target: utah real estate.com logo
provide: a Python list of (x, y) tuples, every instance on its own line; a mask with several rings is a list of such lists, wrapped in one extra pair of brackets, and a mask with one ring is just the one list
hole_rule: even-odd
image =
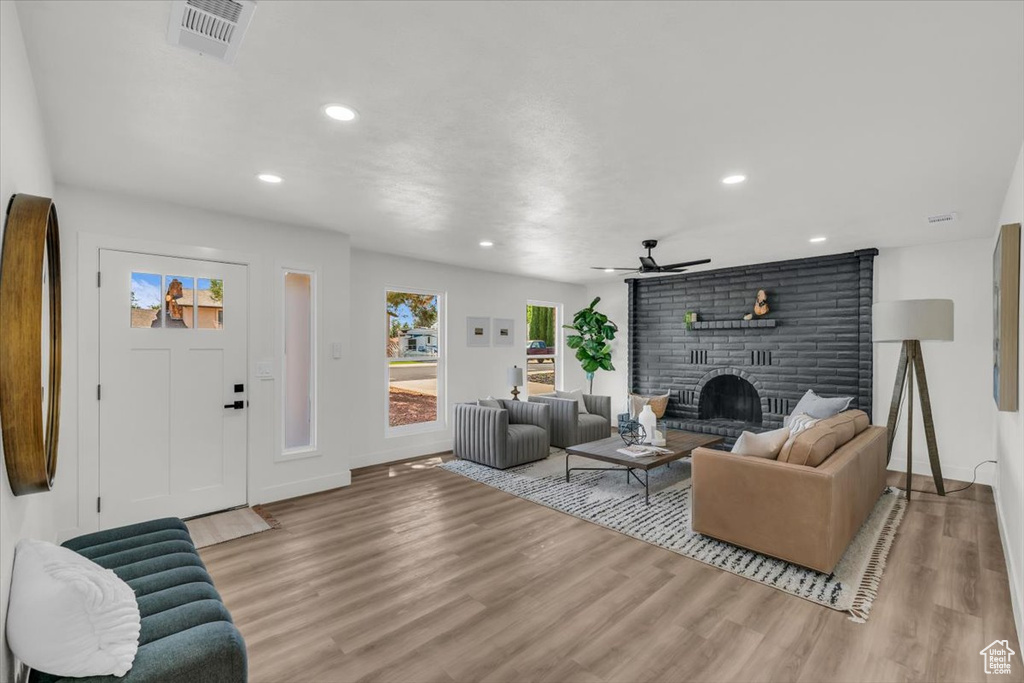
[(1011, 674), (1011, 659), (1015, 652), (1010, 648), (1007, 640), (996, 640), (979, 652), (984, 658), (984, 674)]

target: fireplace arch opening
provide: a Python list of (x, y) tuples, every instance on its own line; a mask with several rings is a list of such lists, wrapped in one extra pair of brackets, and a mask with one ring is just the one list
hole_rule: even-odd
[(762, 413), (760, 397), (756, 388), (748, 381), (740, 376), (727, 374), (712, 378), (703, 387), (699, 398), (698, 415), (700, 419), (710, 419), (721, 418), (762, 424)]

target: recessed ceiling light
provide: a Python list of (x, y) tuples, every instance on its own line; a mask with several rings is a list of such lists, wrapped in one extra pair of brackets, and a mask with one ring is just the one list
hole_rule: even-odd
[(325, 106), (323, 110), (325, 115), (334, 120), (345, 122), (354, 121), (357, 117), (357, 113), (353, 108), (338, 104), (330, 104)]
[(722, 179), (722, 183), (729, 185), (741, 183), (746, 180), (746, 176), (739, 174), (726, 176)]
[(258, 179), (266, 183), (273, 184), (277, 184), (281, 183), (283, 179), (279, 176), (274, 174), (268, 173), (261, 173), (257, 175)]
[(809, 242), (814, 243), (822, 243), (826, 241), (828, 237), (820, 236), (818, 237), (814, 237), (809, 239)]
[(493, 247), (494, 245), (495, 244), (491, 241), (485, 240), (479, 242), (479, 246), (484, 247)]
[(616, 269), (612, 268), (605, 268), (604, 271), (606, 273), (614, 273)]

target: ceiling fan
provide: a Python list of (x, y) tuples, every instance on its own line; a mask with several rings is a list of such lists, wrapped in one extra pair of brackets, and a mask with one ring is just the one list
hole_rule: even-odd
[(652, 239), (648, 239), (642, 241), (642, 246), (648, 250), (647, 256), (639, 256), (640, 263), (640, 267), (609, 268), (605, 267), (592, 267), (592, 269), (607, 271), (626, 271), (644, 274), (649, 273), (678, 273), (683, 272), (690, 266), (705, 264), (710, 263), (711, 259), (703, 259), (665, 265), (658, 265), (653, 258), (651, 252), (657, 245), (659, 241)]

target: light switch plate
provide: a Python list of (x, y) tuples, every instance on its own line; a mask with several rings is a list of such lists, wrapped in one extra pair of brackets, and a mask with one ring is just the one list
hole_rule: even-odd
[(255, 375), (258, 379), (273, 379), (273, 366), (272, 361), (265, 360), (256, 362)]
[(342, 356), (342, 344), (340, 343), (336, 342), (332, 344), (332, 357), (335, 359), (340, 359)]

